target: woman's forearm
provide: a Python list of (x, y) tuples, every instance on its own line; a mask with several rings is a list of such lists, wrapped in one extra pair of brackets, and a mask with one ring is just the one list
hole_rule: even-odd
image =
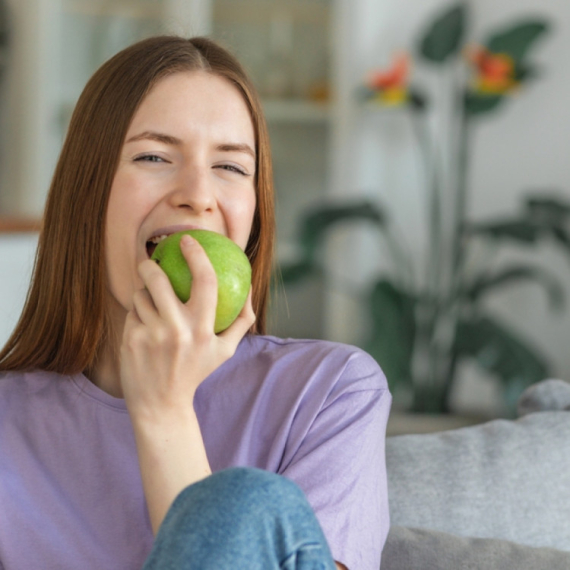
[(133, 423), (142, 481), (152, 528), (155, 536), (169, 508), (178, 494), (186, 487), (210, 475), (211, 471), (196, 414), (192, 408), (185, 417), (165, 418), (157, 422), (133, 419)]

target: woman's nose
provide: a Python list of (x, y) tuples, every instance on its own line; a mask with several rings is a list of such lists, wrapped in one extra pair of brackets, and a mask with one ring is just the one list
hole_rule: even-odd
[(173, 205), (177, 207), (190, 209), (193, 213), (198, 214), (213, 210), (216, 204), (215, 193), (213, 182), (206, 172), (195, 170), (193, 172), (180, 176), (175, 190), (172, 194)]

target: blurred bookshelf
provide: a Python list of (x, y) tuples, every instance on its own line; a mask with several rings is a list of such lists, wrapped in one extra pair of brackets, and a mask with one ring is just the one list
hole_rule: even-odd
[(33, 233), (39, 231), (41, 224), (41, 220), (33, 218), (24, 218), (16, 217), (0, 216), (0, 234), (19, 233)]

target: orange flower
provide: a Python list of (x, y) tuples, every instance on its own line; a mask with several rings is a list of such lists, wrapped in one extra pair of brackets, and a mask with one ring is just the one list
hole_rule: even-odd
[(379, 102), (386, 105), (398, 105), (407, 101), (408, 97), (408, 82), (410, 70), (410, 59), (408, 54), (400, 54), (395, 57), (391, 67), (385, 70), (377, 70), (371, 73), (368, 78), (367, 85), (374, 93), (373, 98)]
[(475, 69), (476, 77), (475, 75), (474, 86), (475, 90), (481, 93), (492, 95), (500, 95), (512, 91), (517, 86), (517, 82), (515, 78), (515, 63), (512, 57), (507, 54), (501, 53), (494, 53), (481, 46), (475, 46), (467, 50), (467, 58)]

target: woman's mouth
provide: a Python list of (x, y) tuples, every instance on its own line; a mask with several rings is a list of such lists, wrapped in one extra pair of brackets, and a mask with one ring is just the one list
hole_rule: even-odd
[(164, 226), (155, 230), (154, 235), (146, 241), (146, 249), (148, 257), (150, 258), (154, 252), (158, 244), (172, 234), (183, 231), (196, 230), (203, 230), (208, 228), (193, 224), (179, 224), (175, 225)]
[(169, 235), (165, 234), (164, 235), (156, 236), (149, 239), (146, 243), (146, 249), (148, 257), (151, 258), (152, 255), (158, 244), (159, 243), (168, 237), (168, 236)]

